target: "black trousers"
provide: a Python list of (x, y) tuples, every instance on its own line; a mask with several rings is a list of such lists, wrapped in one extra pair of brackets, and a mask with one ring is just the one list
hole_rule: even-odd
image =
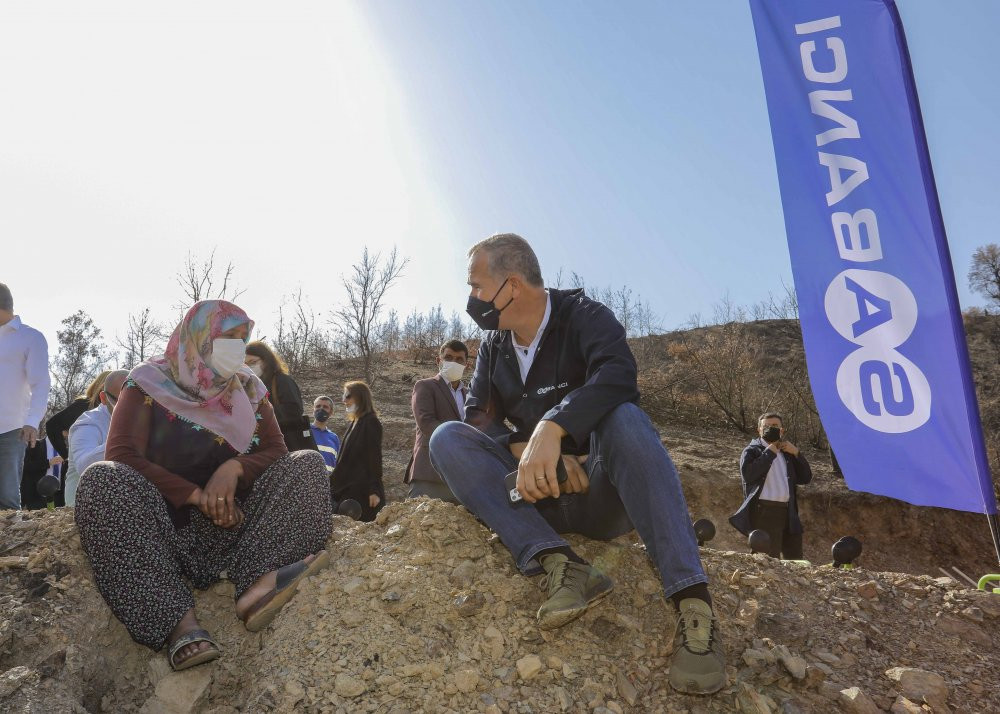
[(788, 503), (771, 501), (759, 500), (752, 508), (750, 513), (751, 527), (755, 530), (759, 529), (767, 532), (770, 538), (770, 548), (767, 553), (772, 557), (793, 560), (803, 559), (803, 539), (801, 533), (793, 534), (788, 532)]

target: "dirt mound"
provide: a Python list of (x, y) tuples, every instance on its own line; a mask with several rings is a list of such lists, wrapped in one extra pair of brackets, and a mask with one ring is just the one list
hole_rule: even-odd
[(462, 508), (422, 499), (389, 505), (374, 524), (360, 524), (335, 516), (331, 568), (309, 581), (267, 630), (248, 634), (232, 613), (232, 585), (223, 582), (196, 596), (202, 622), (221, 640), (224, 658), (183, 673), (171, 673), (163, 657), (133, 643), (98, 595), (68, 511), (0, 515), (0, 710), (16, 712), (403, 712), (810, 712), (890, 710), (937, 711), (1000, 711), (1000, 665), (992, 647), (1000, 635), (1000, 596), (976, 592), (924, 576), (804, 566), (738, 553), (703, 549), (730, 665), (728, 688), (712, 698), (687, 697), (670, 692), (664, 676), (675, 621), (642, 546), (629, 538), (603, 543), (574, 538), (574, 546), (612, 575), (617, 589), (584, 617), (552, 633), (534, 626), (534, 610), (543, 598), (536, 581), (520, 577), (504, 547)]

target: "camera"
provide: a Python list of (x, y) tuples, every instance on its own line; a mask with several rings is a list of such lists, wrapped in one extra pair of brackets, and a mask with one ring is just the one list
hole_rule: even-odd
[(774, 443), (780, 439), (781, 430), (779, 426), (775, 425), (770, 425), (764, 432), (762, 437), (766, 443)]

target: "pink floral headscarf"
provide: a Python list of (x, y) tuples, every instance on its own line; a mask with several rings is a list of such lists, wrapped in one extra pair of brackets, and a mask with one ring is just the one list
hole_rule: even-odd
[(239, 453), (247, 452), (256, 429), (258, 403), (268, 394), (265, 385), (247, 366), (228, 379), (214, 371), (208, 361), (212, 351), (213, 340), (228, 330), (245, 324), (251, 332), (254, 324), (243, 310), (230, 302), (219, 300), (205, 300), (192, 306), (170, 337), (164, 355), (152, 358), (136, 366), (129, 377), (150, 397), (169, 411), (222, 437)]

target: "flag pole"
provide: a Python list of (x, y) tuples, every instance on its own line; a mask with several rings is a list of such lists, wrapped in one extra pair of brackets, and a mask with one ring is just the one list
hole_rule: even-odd
[(996, 513), (992, 514), (987, 514), (987, 516), (996, 553), (998, 563), (1000, 563), (1000, 523), (998, 523), (998, 517)]

